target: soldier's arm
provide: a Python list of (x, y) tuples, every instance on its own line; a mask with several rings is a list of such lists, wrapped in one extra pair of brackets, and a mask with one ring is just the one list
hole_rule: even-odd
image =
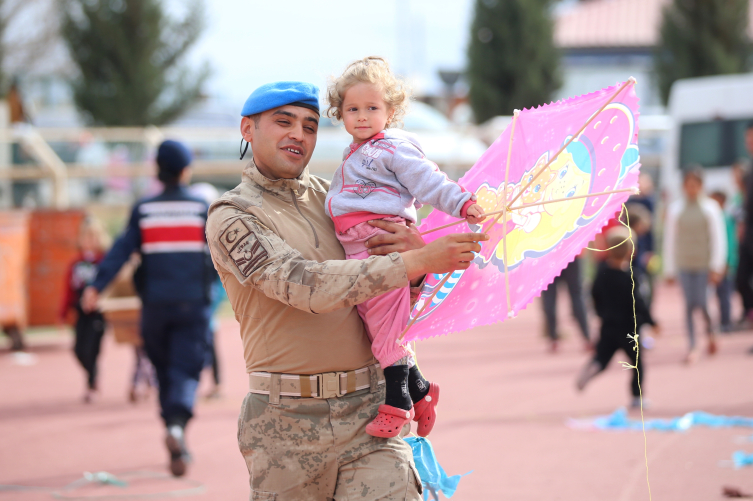
[(288, 245), (281, 238), (251, 215), (240, 215), (228, 219), (217, 225), (209, 223), (209, 244), (215, 266), (231, 272), (241, 284), (256, 288), (269, 297), (309, 313), (322, 313), (358, 304), (396, 288), (408, 286), (410, 280), (430, 273), (444, 273), (459, 269), (467, 269), (481, 247), (478, 242), (489, 238), (486, 234), (467, 233), (444, 236), (419, 249), (407, 250), (401, 254), (393, 253), (386, 256), (373, 256), (365, 260), (332, 260), (321, 263), (304, 259), (299, 252)]
[(255, 288), (271, 298), (293, 307), (312, 313), (323, 313), (358, 304), (396, 288), (408, 286), (408, 271), (399, 253), (393, 253), (387, 256), (377, 256), (364, 260), (329, 260), (321, 263), (304, 259), (302, 255), (254, 217), (249, 215), (243, 215), (229, 220), (219, 226), (215, 234), (208, 234), (209, 244), (215, 266), (232, 273), (241, 284)]
[(140, 248), (141, 242), (141, 235), (138, 223), (138, 204), (132, 211), (128, 224), (124, 232), (115, 242), (107, 254), (98, 267), (97, 276), (92, 285), (97, 291), (101, 292), (115, 277), (121, 268), (129, 259), (132, 254)]

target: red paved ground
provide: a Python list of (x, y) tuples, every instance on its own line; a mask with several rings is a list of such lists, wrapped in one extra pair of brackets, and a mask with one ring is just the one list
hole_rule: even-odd
[[(609, 413), (627, 403), (629, 374), (614, 365), (579, 395), (574, 388), (574, 376), (587, 358), (572, 323), (566, 318), (567, 302), (561, 301), (560, 311), (567, 337), (557, 355), (548, 354), (542, 338), (538, 303), (509, 323), (419, 343), (419, 359), (423, 372), (443, 385), (441, 416), (431, 439), (444, 466), (450, 474), (475, 470), (462, 480), (454, 500), (649, 500), (645, 477), (643, 437), (638, 433), (577, 432), (566, 427), (565, 420)], [(102, 399), (92, 406), (80, 403), (84, 379), (69, 349), (71, 338), (55, 335), (32, 338), (36, 365), (22, 366), (7, 352), (0, 353), (0, 484), (60, 487), (78, 479), (84, 471), (106, 471), (120, 475), (139, 470), (165, 472), (166, 455), (154, 401), (131, 406), (125, 399), (134, 355), (128, 347), (115, 344), (107, 337), (102, 358)], [(655, 309), (665, 329), (654, 350), (647, 352), (646, 392), (653, 405), (646, 417), (672, 417), (694, 410), (753, 416), (750, 381), (753, 358), (745, 353), (753, 341), (749, 332), (721, 338), (721, 352), (690, 367), (680, 364), (685, 348), (677, 289), (660, 292)], [(188, 474), (191, 484), (162, 479), (136, 481), (129, 492), (189, 489), (200, 483), (206, 492), (192, 499), (241, 500), (248, 497), (246, 469), (236, 447), (236, 421), (246, 382), (237, 325), (229, 318), (223, 322), (219, 342), (226, 384), (222, 400), (201, 401), (187, 437), (197, 460)], [(752, 429), (694, 429), (685, 434), (651, 432), (648, 436), (649, 471), (653, 500), (721, 500), (721, 486), (734, 485), (753, 493), (753, 470), (736, 470), (718, 465), (739, 448), (753, 452), (753, 442), (739, 444), (740, 437), (753, 435)], [(0, 500), (51, 500), (47, 492), (0, 492)], [(113, 488), (95, 489), (90, 487), (67, 495), (121, 492)]]

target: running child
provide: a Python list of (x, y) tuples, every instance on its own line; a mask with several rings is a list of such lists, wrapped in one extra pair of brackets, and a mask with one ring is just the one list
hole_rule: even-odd
[(590, 380), (605, 369), (617, 351), (622, 350), (628, 358), (630, 364), (638, 368), (633, 373), (631, 385), (631, 407), (638, 408), (641, 402), (641, 393), (639, 384), (644, 382), (643, 359), (634, 349), (634, 342), (627, 334), (634, 335), (645, 324), (651, 325), (656, 333), (658, 327), (641, 296), (635, 289), (634, 279), (629, 272), (632, 244), (626, 241), (630, 235), (627, 229), (621, 226), (612, 228), (606, 233), (607, 259), (599, 268), (592, 287), (592, 294), (595, 310), (601, 321), (600, 335), (593, 358), (582, 370), (575, 385), (582, 391)]
[(98, 220), (91, 218), (86, 218), (81, 224), (79, 232), (79, 254), (69, 267), (66, 277), (64, 298), (60, 313), (60, 321), (65, 321), (72, 310), (76, 312), (74, 353), (87, 374), (87, 386), (83, 401), (89, 403), (96, 397), (98, 389), (97, 382), (97, 361), (100, 351), (102, 338), (105, 331), (105, 321), (101, 312), (97, 310), (88, 313), (83, 311), (80, 303), (82, 291), (92, 283), (97, 273), (98, 267), (109, 244), (109, 238)]
[[(336, 172), (325, 202), (326, 211), (333, 221), (337, 236), (349, 260), (369, 258), (365, 241), (384, 231), (369, 224), (370, 220), (381, 219), (404, 224), (417, 221), (416, 209), (426, 203), (452, 216), (466, 218), (471, 225), (485, 220), (482, 208), (475, 203), (475, 196), (451, 180), (432, 162), (426, 158), (416, 136), (395, 128), (407, 110), (409, 94), (404, 83), (394, 76), (385, 60), (378, 57), (368, 57), (351, 63), (328, 87), (328, 116), (342, 122), (353, 140), (344, 153), (344, 160)], [(409, 287), (392, 291), (358, 305), (358, 310), (372, 343), (372, 351), (383, 369), (386, 382), (386, 398), (375, 419), (367, 425), (366, 432), (376, 437), (395, 437), (410, 420), (418, 421), (417, 435), (426, 437), (434, 426), (439, 394), (438, 383), (427, 381), (419, 370), (410, 347), (397, 343), (407, 324), (411, 309)]]

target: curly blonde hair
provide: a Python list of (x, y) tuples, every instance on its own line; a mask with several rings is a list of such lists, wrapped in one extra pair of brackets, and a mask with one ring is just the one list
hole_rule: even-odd
[(385, 59), (380, 57), (370, 56), (353, 62), (347, 67), (340, 77), (331, 79), (327, 89), (327, 98), (329, 105), (326, 115), (338, 121), (342, 120), (341, 110), (345, 94), (349, 88), (358, 83), (370, 83), (380, 87), (384, 96), (384, 100), (394, 113), (386, 125), (386, 128), (402, 126), (402, 119), (407, 111), (410, 95), (410, 90), (404, 81), (394, 75)]

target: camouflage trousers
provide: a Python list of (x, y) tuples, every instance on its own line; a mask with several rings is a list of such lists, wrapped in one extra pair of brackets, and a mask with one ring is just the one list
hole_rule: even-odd
[(373, 437), (365, 433), (365, 426), (376, 416), (378, 406), (385, 401), (384, 384), (374, 394), (366, 389), (339, 398), (325, 399), (281, 397), (278, 405), (269, 404), (269, 395), (249, 393), (243, 402), (238, 425), (238, 444), (250, 473), (251, 501), (404, 500), (421, 501), (422, 486), (413, 461), (411, 449), (401, 438), (409, 432), (409, 426), (405, 426), (400, 437), (386, 439)]

